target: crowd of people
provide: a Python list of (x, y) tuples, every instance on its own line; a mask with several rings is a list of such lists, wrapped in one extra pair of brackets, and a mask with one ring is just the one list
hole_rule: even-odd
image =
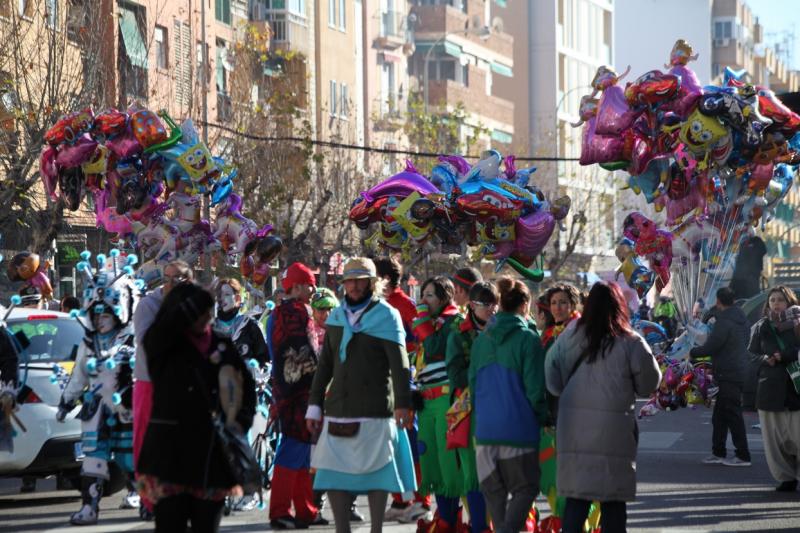
[[(631, 314), (621, 289), (614, 282), (597, 282), (584, 296), (569, 284), (555, 284), (535, 298), (525, 283), (505, 276), (491, 282), (469, 267), (422, 282), (418, 305), (401, 289), (402, 267), (395, 259), (352, 258), (344, 267), (338, 291), (319, 286), (311, 268), (297, 262), (281, 274), (281, 292), (264, 325), (244, 311), (241, 286), (236, 279), (216, 280), (211, 291), (194, 282), (190, 266), (178, 260), (165, 266), (162, 286), (141, 297), (130, 317), (101, 304), (88, 307), (91, 325), (60, 403), (59, 421), (81, 402), (83, 459), (81, 508), (69, 518), (72, 524), (96, 524), (110, 460), (131, 476), (129, 497), (137, 496), (142, 519), (155, 519), (156, 531), (217, 531), (227, 498), (236, 510), (254, 510), (258, 497), (245, 493), (230, 462), (218, 425), (245, 441), (257, 411), (253, 368), (269, 368), (272, 397), (269, 416), (275, 419), (281, 435), (274, 457), (268, 515), (272, 529), (298, 529), (328, 524), (321, 511), (329, 504), (337, 532), (350, 532), (350, 522), (365, 520), (355, 507), (355, 496), (366, 495), (372, 532), (381, 531), (385, 520), (416, 524), (418, 531), (518, 532), (537, 517), (534, 502), (541, 492), (549, 503), (549, 526), (568, 532), (582, 531), (588, 518), (608, 532), (626, 531), (626, 503), (635, 499), (638, 433), (633, 400), (655, 392), (662, 374), (649, 344), (631, 327)], [(748, 362), (760, 364), (757, 404), (769, 467), (781, 491), (795, 491), (800, 473), (800, 370), (793, 376), (800, 346), (800, 304), (790, 288), (770, 289), (763, 318), (754, 325), (748, 340), (746, 319), (729, 288), (719, 289), (715, 307), (703, 318), (711, 324), (711, 334), (690, 356), (710, 356), (719, 388), (713, 412), (712, 454), (704, 464), (751, 465), (742, 414), (741, 393)], [(656, 306), (668, 320), (675, 317), (667, 299)], [(725, 449), (729, 431), (736, 451), (729, 459)]]

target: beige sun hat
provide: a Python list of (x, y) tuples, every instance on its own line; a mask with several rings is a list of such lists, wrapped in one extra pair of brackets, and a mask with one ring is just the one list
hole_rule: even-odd
[(345, 265), (343, 271), (342, 280), (363, 279), (377, 279), (376, 267), (374, 263), (371, 259), (363, 257), (357, 257), (349, 260)]

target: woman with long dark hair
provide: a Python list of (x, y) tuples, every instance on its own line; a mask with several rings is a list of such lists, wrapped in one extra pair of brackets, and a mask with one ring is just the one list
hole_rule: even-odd
[(156, 532), (184, 532), (190, 520), (193, 533), (218, 531), (225, 497), (233, 491), (237, 484), (227, 464), (212, 424), (212, 410), (224, 415), (224, 423), (243, 437), (251, 426), (255, 410), (255, 383), (243, 360), (229, 339), (219, 337), (211, 331), (213, 296), (204, 289), (188, 282), (174, 287), (164, 299), (154, 322), (146, 334), (144, 341), (153, 388), (152, 414), (138, 461), (139, 482), (143, 493), (154, 502)]
[(634, 411), (635, 396), (644, 397), (652, 393), (658, 385), (661, 375), (658, 365), (646, 341), (630, 327), (627, 303), (617, 283), (596, 283), (591, 290), (581, 318), (573, 322), (559, 337), (547, 355), (545, 367), (548, 391), (560, 397), (556, 431), (559, 457), (557, 469), (558, 494), (567, 498), (562, 529), (566, 533), (581, 532), (592, 501), (597, 499), (602, 505), (601, 526), (604, 532), (625, 532), (626, 516), (626, 502), (634, 500), (636, 489), (635, 463), (638, 435)]
[(792, 290), (784, 286), (776, 286), (769, 291), (764, 308), (764, 316), (752, 328), (748, 349), (754, 362), (759, 364), (756, 401), (769, 471), (779, 483), (775, 490), (782, 492), (794, 492), (797, 488), (800, 471), (800, 397), (787, 370), (787, 365), (798, 360), (798, 350), (800, 343), (795, 327), (800, 318), (797, 297)]

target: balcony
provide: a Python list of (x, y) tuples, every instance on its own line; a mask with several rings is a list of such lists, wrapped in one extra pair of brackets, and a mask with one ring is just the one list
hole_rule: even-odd
[(417, 41), (436, 41), (443, 35), (447, 33), (462, 36), (475, 44), (490, 50), (505, 57), (513, 58), (513, 37), (507, 33), (493, 31), (488, 39), (484, 40), (476, 35), (465, 33), (465, 29), (469, 28), (471, 15), (449, 5), (415, 6), (413, 11), (419, 20), (415, 27), (415, 37)]
[(514, 107), (512, 102), (495, 96), (485, 94), (485, 83), (480, 83), (477, 79), (476, 69), (470, 69), (470, 87), (452, 80), (429, 80), (429, 105), (433, 107), (456, 106), (459, 102), (463, 103), (465, 109), (469, 113), (487, 118), (513, 128), (514, 120)]
[(401, 102), (396, 94), (390, 93), (386, 99), (377, 98), (372, 101), (372, 109), (374, 110), (373, 121), (373, 129), (377, 131), (394, 132), (400, 130), (403, 126), (404, 122), (404, 118), (400, 108)]
[(286, 11), (269, 11), (265, 14), (272, 31), (272, 36), (270, 44), (271, 49), (291, 50), (302, 53), (308, 57), (313, 51), (309, 51), (310, 31), (306, 19)]
[(398, 11), (388, 11), (380, 13), (380, 22), (379, 35), (375, 39), (373, 43), (375, 48), (392, 50), (401, 47), (406, 41), (405, 19), (406, 15)]

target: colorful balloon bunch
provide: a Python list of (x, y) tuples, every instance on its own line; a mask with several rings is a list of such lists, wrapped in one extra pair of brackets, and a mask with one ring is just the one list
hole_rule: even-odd
[(660, 355), (658, 359), (662, 373), (662, 381), (647, 403), (640, 408), (639, 417), (655, 415), (662, 410), (671, 411), (683, 407), (701, 405), (709, 406), (718, 389), (714, 382), (711, 364), (705, 360), (694, 363), (688, 360), (675, 360), (666, 355)]
[(592, 83), (594, 91), (581, 100), (579, 125), (583, 125), (580, 163), (584, 165), (597, 164), (608, 170), (626, 170), (629, 174), (626, 187), (642, 194), (659, 212), (665, 211), (666, 227), (662, 229), (641, 213), (631, 213), (624, 221), (624, 239), (617, 248), (621, 273), (641, 297), (654, 283), (660, 292), (673, 276), (673, 289), (680, 312), (687, 312), (698, 298), (709, 295), (732, 266), (739, 243), (752, 226), (768, 222), (790, 189), (800, 157), (800, 116), (784, 105), (769, 88), (746, 84), (743, 73), (726, 69), (723, 86), (702, 86), (688, 64), (697, 57), (688, 43), (679, 39), (673, 47), (666, 73), (655, 69), (622, 87), (618, 84), (623, 77), (607, 66), (599, 68)]
[(360, 229), (367, 229), (373, 224), (379, 224), (377, 231), (367, 239), (367, 243), (402, 252), (406, 258), (421, 251), (430, 241), (452, 246), (475, 246), (474, 259), (488, 258), (498, 261), (498, 269), (507, 264), (530, 279), (540, 280), (543, 272), (529, 268), (545, 246), (558, 222), (566, 217), (570, 208), (570, 198), (565, 196), (550, 202), (538, 187), (529, 182), (535, 168), (516, 169), (513, 156), (504, 157), (495, 150), (489, 150), (482, 159), (472, 167), (463, 157), (455, 155), (441, 156), (428, 177), (421, 175), (409, 161), (405, 170), (362, 192), (352, 205), (349, 217)]
[[(232, 193), (236, 169), (214, 155), (200, 139), (191, 121), (187, 120), (179, 128), (164, 111), (157, 114), (145, 108), (132, 107), (123, 112), (112, 108), (96, 115), (90, 107), (62, 117), (44, 135), (47, 145), (41, 155), (41, 174), (45, 189), (52, 200), (63, 198), (70, 210), (77, 210), (84, 195), (92, 194), (98, 226), (133, 244), (144, 261), (137, 274), (149, 283), (159, 280), (164, 264), (178, 258), (192, 264), (203, 254), (222, 250), (229, 256), (239, 256), (242, 273), (258, 285), (264, 282), (269, 264), (281, 249), (281, 240), (271, 234), (272, 226), (259, 227), (241, 214), (242, 198)], [(202, 195), (210, 196), (217, 215), (214, 223), (201, 217)]]

